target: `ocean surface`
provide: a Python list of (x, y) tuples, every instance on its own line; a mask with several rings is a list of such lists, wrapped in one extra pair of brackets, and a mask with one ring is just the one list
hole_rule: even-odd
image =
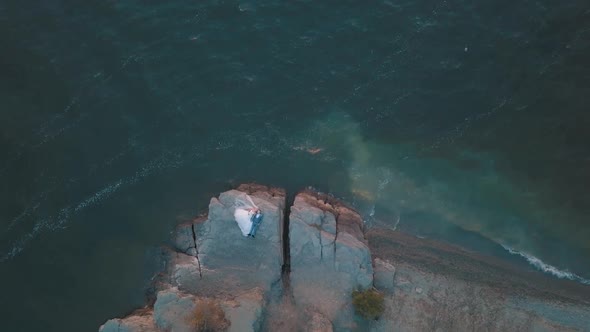
[(586, 1), (508, 1), (504, 0), (394, 1), (130, 1), (4, 0), (0, 2), (0, 304), (3, 331), (94, 331), (105, 321), (142, 305), (151, 274), (154, 248), (167, 242), (174, 225), (205, 211), (210, 197), (243, 182), (253, 181), (284, 187), (292, 193), (309, 185), (353, 203), (364, 215), (368, 225), (410, 231), (418, 236), (440, 239), (489, 254), (503, 254), (528, 268), (584, 283), (590, 282), (590, 59), (590, 3)]

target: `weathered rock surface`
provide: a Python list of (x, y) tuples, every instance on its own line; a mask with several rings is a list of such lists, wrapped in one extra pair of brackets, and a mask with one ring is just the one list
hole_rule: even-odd
[(228, 332), (242, 332), (259, 331), (263, 319), (262, 315), (264, 310), (263, 303), (265, 303), (262, 292), (258, 289), (254, 289), (252, 290), (241, 294), (232, 300), (226, 301), (223, 306), (227, 317), (231, 323)]
[[(588, 305), (590, 288), (582, 285), (573, 285), (569, 282), (546, 278), (538, 273), (532, 275), (488, 257), (480, 257), (456, 247), (431, 240), (420, 240), (408, 234), (380, 229), (374, 229), (367, 233), (375, 263), (375, 287), (385, 295), (385, 311), (381, 319), (370, 324), (371, 331), (567, 331), (590, 331), (590, 309)], [(567, 287), (575, 287), (575, 292), (567, 291)]]
[(195, 296), (190, 294), (184, 294), (174, 287), (158, 292), (156, 303), (155, 301), (153, 314), (156, 325), (159, 329), (181, 332), (188, 332), (195, 329), (190, 325), (190, 316), (195, 310), (197, 305)]
[(299, 308), (313, 308), (335, 325), (336, 329), (346, 329), (352, 327), (354, 314), (351, 304), (351, 294), (353, 290), (371, 288), (373, 283), (373, 272), (368, 244), (364, 237), (362, 218), (357, 212), (328, 196), (306, 191), (297, 195), (291, 208), (289, 232), (290, 240), (291, 271), (290, 276), (293, 298)]
[(306, 330), (306, 331), (313, 332), (332, 332), (333, 330), (333, 326), (331, 322), (326, 317), (321, 314), (317, 312), (314, 312), (310, 314), (311, 318), (309, 322), (309, 324)]
[(374, 268), (374, 286), (379, 289), (389, 292), (393, 292), (395, 284), (394, 280), (395, 276), (396, 269), (392, 264), (387, 261), (383, 260), (379, 258), (375, 258), (373, 262)]

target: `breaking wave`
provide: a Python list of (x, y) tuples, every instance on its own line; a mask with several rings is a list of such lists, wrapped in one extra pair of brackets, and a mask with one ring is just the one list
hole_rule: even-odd
[[(107, 199), (119, 190), (125, 186), (135, 185), (143, 179), (161, 170), (169, 168), (176, 168), (182, 165), (183, 161), (181, 155), (176, 155), (173, 153), (166, 153), (158, 158), (154, 159), (143, 166), (139, 169), (131, 176), (127, 178), (122, 178), (104, 187), (93, 194), (73, 205), (69, 205), (60, 209), (56, 215), (44, 218), (38, 218), (35, 223), (32, 230), (23, 236), (12, 242), (8, 251), (0, 254), (0, 263), (7, 261), (14, 258), (26, 248), (27, 244), (38, 236), (44, 231), (55, 231), (65, 229), (72, 218), (88, 207), (94, 206)], [(41, 202), (37, 202), (12, 220), (9, 224), (9, 230), (16, 224), (26, 217), (32, 217), (39, 206)]]
[(530, 264), (540, 271), (550, 274), (558, 278), (562, 279), (566, 279), (579, 282), (583, 284), (590, 285), (590, 280), (586, 279), (566, 270), (561, 270), (558, 268), (544, 262), (540, 259), (534, 256), (527, 253), (515, 250), (503, 244), (501, 246), (511, 254), (520, 256), (525, 259)]
[[(57, 216), (48, 218), (39, 219), (35, 224), (32, 230), (14, 242), (13, 243), (10, 250), (0, 256), (0, 262), (4, 262), (13, 258), (23, 251), (28, 243), (39, 235), (43, 231), (53, 231), (66, 228), (65, 226), (72, 216), (78, 213), (85, 208), (96, 204), (116, 191), (121, 185), (123, 181), (118, 181), (117, 183), (109, 185), (81, 202), (73, 209), (69, 206), (62, 208)], [(33, 208), (36, 209), (37, 205)]]

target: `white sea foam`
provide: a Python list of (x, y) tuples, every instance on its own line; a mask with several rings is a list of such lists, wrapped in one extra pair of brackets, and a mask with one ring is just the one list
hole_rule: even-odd
[(28, 242), (29, 242), (33, 239), (47, 226), (48, 222), (45, 220), (39, 220), (35, 225), (32, 231), (28, 233), (13, 243), (10, 250), (0, 256), (0, 262), (6, 261), (16, 256), (21, 252), (22, 252)]
[(552, 275), (561, 279), (566, 279), (579, 282), (585, 284), (590, 285), (590, 280), (581, 277), (567, 270), (561, 270), (558, 268), (544, 262), (540, 259), (534, 256), (527, 253), (515, 250), (503, 244), (501, 244), (503, 248), (507, 250), (511, 254), (520, 256), (525, 259), (526, 259), (528, 263), (532, 265), (539, 270)]
[(68, 114), (77, 103), (79, 98), (75, 97), (70, 102), (62, 111), (54, 115), (46, 122), (41, 125), (37, 131), (36, 134), (41, 137), (46, 137), (55, 123), (65, 118), (66, 114)]
[(397, 228), (401, 220), (401, 213), (398, 213), (398, 217), (397, 218), (396, 223), (395, 223), (393, 228), (392, 231), (396, 231)]
[(22, 220), (36, 211), (39, 207), (41, 203), (40, 201), (36, 201), (31, 205), (25, 208), (19, 215), (15, 217), (8, 223), (8, 227), (5, 229), (8, 231), (10, 230)]
[(380, 167), (378, 170), (379, 176), (380, 174), (378, 181), (378, 194), (379, 194), (386, 188), (388, 184), (392, 181), (393, 177), (392, 171), (388, 168), (384, 167)]
[(121, 180), (116, 183), (108, 186), (81, 202), (73, 209), (69, 206), (62, 208), (57, 215), (46, 219), (39, 219), (34, 225), (31, 231), (12, 243), (10, 250), (0, 256), (0, 262), (3, 262), (13, 258), (23, 251), (27, 244), (34, 239), (43, 231), (53, 231), (65, 229), (67, 223), (71, 217), (86, 207), (96, 204), (116, 191), (122, 183)]
[(76, 212), (77, 212), (89, 206), (93, 205), (107, 197), (119, 189), (119, 187), (123, 184), (123, 180), (120, 180), (115, 183), (110, 185), (95, 193), (95, 194), (78, 204), (74, 210)]
[(84, 119), (89, 116), (89, 113), (80, 113), (78, 117), (70, 122), (66, 124), (51, 131), (43, 130), (38, 133), (40, 140), (31, 146), (33, 149), (37, 149), (61, 135), (65, 132), (78, 126), (82, 121)]

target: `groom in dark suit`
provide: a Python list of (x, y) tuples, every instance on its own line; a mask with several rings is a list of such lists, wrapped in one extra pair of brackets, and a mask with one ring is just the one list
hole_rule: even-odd
[(252, 224), (251, 229), (248, 235), (254, 238), (257, 230), (261, 222), (262, 222), (263, 216), (260, 210), (260, 209), (257, 208), (251, 218)]

